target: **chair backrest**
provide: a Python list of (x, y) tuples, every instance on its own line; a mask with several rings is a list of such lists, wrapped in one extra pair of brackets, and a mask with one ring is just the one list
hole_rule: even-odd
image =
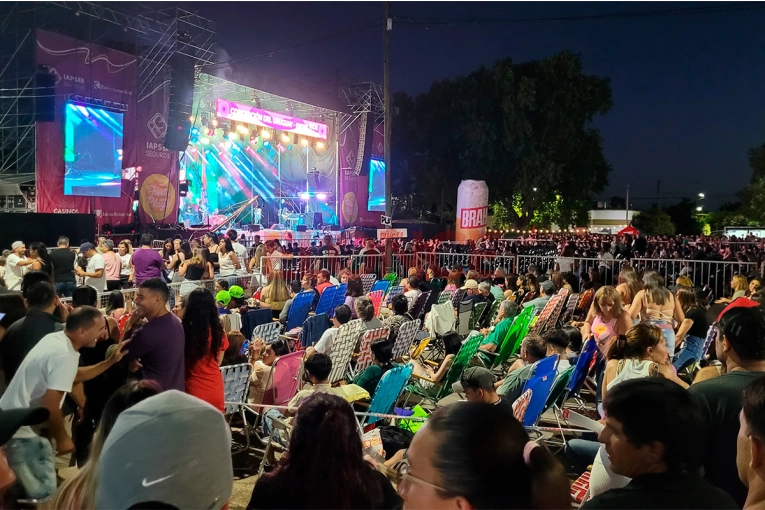
[(396, 360), (410, 353), (412, 345), (420, 328), (421, 322), (418, 318), (414, 320), (405, 322), (401, 325), (392, 349), (392, 359)]
[(422, 292), (417, 298), (409, 311), (410, 315), (417, 320), (425, 309), (425, 305), (431, 295), (430, 291), (426, 292)]
[(437, 397), (440, 399), (452, 393), (452, 385), (459, 380), (460, 376), (471, 360), (476, 354), (481, 341), (484, 337), (477, 332), (471, 332), (469, 337), (465, 340), (453, 361), (443, 380), (443, 385)]
[(303, 360), (304, 351), (298, 351), (278, 357), (274, 362), (271, 368), (270, 384), (264, 393), (262, 401), (263, 405), (283, 405), (289, 402), (296, 392), (298, 384), (298, 379)]
[(376, 328), (378, 329), (368, 330), (362, 334), (358, 358), (356, 360), (355, 373), (359, 373), (371, 365), (372, 363), (371, 343), (375, 340), (388, 337), (389, 332), (389, 328)]
[[(412, 373), (414, 368), (411, 362), (401, 366), (396, 366), (385, 372), (379, 382), (370, 403), (369, 412), (371, 413), (390, 414), (396, 401), (403, 390)], [(366, 423), (371, 424), (383, 419), (378, 417), (369, 417)]]
[(597, 352), (597, 344), (592, 337), (585, 342), (578, 358), (568, 386), (568, 393), (572, 395), (577, 395), (583, 386), (589, 372), (591, 364)]
[(387, 280), (383, 279), (384, 280), (379, 280), (375, 281), (371, 289), (371, 292), (382, 291), (384, 296), (388, 290), (391, 284), (391, 282)]
[(334, 312), (335, 308), (345, 302), (345, 295), (347, 288), (347, 283), (342, 283), (336, 287), (336, 291), (333, 302), (332, 301), (331, 309), (329, 313), (330, 318), (334, 316)]
[(329, 378), (329, 382), (332, 383), (342, 380), (346, 372), (347, 367), (350, 362), (356, 345), (358, 341), (362, 325), (361, 319), (355, 319), (339, 327), (331, 348), (330, 356), (332, 363), (332, 369)]
[(397, 278), (397, 274), (394, 272), (389, 272), (391, 273), (386, 273), (383, 279), (391, 283), (391, 285), (395, 282)]
[(466, 293), (466, 289), (457, 289), (452, 296), (452, 304), (454, 309), (458, 311), (460, 303), (464, 300)]
[[(523, 421), (523, 425), (526, 427), (534, 426), (538, 421), (549, 397), (556, 377), (556, 371), (553, 363), (552, 369), (541, 371), (538, 366), (533, 377), (528, 381), (524, 387), (524, 391), (532, 390), (532, 395), (525, 413)], [(557, 361), (557, 356), (553, 355), (554, 361)]]
[(528, 389), (529, 385), (533, 379), (539, 375), (541, 376), (551, 371), (555, 371), (558, 361), (557, 355), (550, 355), (538, 361), (534, 364), (534, 375), (531, 379), (527, 380), (524, 386), (524, 391)]
[(473, 299), (469, 299), (460, 302), (457, 309), (457, 333), (462, 337), (466, 337), (470, 331), (470, 319), (472, 315), (474, 304)]
[[(450, 290), (443, 290), (439, 296), (438, 299), (437, 304), (442, 304), (448, 301), (451, 301), (452, 297), (453, 297), (454, 291)], [(451, 309), (454, 309), (453, 305)]]
[(312, 346), (318, 341), (326, 330), (330, 327), (328, 314), (322, 313), (308, 317), (302, 326), (302, 331), (300, 337), (301, 345), (305, 348)]
[(551, 297), (547, 302), (538, 317), (539, 317), (532, 331), (537, 334), (542, 335), (550, 328), (550, 324), (554, 325), (557, 321), (557, 317), (560, 313), (559, 311), (565, 302), (568, 291), (567, 289), (562, 289), (561, 294), (557, 294)]
[(564, 311), (561, 315), (558, 322), (559, 326), (564, 324), (572, 319), (576, 309), (579, 299), (579, 293), (573, 293), (568, 296)]
[(385, 298), (384, 305), (390, 304), (391, 300), (397, 295), (403, 293), (403, 286), (391, 286)]
[(494, 299), (490, 308), (487, 313), (484, 314), (484, 324), (488, 326), (492, 324), (496, 318), (498, 314), (500, 305), (502, 301), (498, 299)]
[(454, 330), (456, 320), (454, 315), (454, 311), (449, 302), (443, 302), (445, 303), (433, 305), (429, 314), (425, 320), (425, 324), (429, 333), (432, 335), (442, 336), (449, 332)]
[(224, 400), (226, 403), (224, 407), (224, 414), (228, 415), (238, 411), (242, 404), (246, 404), (249, 390), (250, 378), (252, 367), (249, 363), (238, 364), (220, 367), (220, 371), (223, 379), (224, 387)]
[(328, 287), (322, 292), (315, 311), (316, 314), (327, 314), (329, 315), (332, 309), (332, 305), (337, 291), (337, 287), (333, 286), (332, 287)]
[(572, 366), (560, 373), (555, 377), (551, 391), (542, 411), (543, 413), (555, 404), (561, 404), (559, 401), (565, 397), (566, 389), (569, 384), (575, 368)]
[(373, 273), (367, 273), (361, 275), (361, 279), (364, 291), (364, 293), (370, 292), (374, 284), (377, 279), (377, 275)]
[(368, 296), (372, 302), (374, 307), (374, 315), (376, 318), (379, 314), (382, 303), (383, 297), (383, 290), (377, 290), (368, 293)]
[(248, 341), (252, 339), (251, 334), (254, 328), (261, 325), (272, 323), (272, 317), (273, 319), (272, 310), (263, 308), (261, 309), (249, 310), (244, 314), (242, 316), (242, 331)]
[(512, 355), (518, 352), (520, 346), (528, 331), (533, 317), (533, 307), (529, 306), (524, 308), (518, 316), (516, 316), (510, 329), (506, 340), (500, 348), (499, 353), (492, 364), (492, 368), (500, 366), (503, 363)]
[(279, 332), (280, 324), (272, 321), (268, 323), (257, 326), (253, 329), (252, 335), (252, 339), (261, 338), (265, 344), (270, 344), (278, 340), (279, 336)]
[(716, 339), (718, 334), (718, 328), (714, 325), (710, 325), (703, 346), (701, 353), (702, 360), (707, 353), (711, 345)]
[(478, 302), (480, 303), (475, 303), (469, 320), (469, 324), (468, 328), (472, 331), (472, 330), (477, 329), (479, 320), (481, 317), (487, 305), (487, 302)]
[(579, 295), (579, 300), (577, 304), (576, 309), (582, 312), (586, 313), (588, 312), (594, 296), (594, 289), (589, 289)]
[(289, 310), (286, 326), (286, 332), (301, 326), (304, 323), (308, 316), (314, 296), (314, 291), (302, 291), (295, 296)]
[(429, 344), (431, 337), (427, 336), (419, 342), (419, 344), (412, 350), (411, 355), (411, 359), (415, 359), (422, 355), (425, 350)]

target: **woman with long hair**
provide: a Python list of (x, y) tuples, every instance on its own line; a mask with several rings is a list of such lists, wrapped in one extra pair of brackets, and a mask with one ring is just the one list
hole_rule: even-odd
[(472, 402), (464, 402), (459, 405), (443, 406), (432, 413), (423, 427), (419, 429), (406, 453), (406, 457), (398, 490), (404, 501), (404, 508), (414, 510), (440, 508), (481, 509), (562, 509), (570, 507), (570, 486), (564, 467), (547, 449), (532, 441), (523, 426), (515, 419), (509, 406)]
[(315, 392), (304, 400), (298, 408), (287, 454), (283, 456), (273, 471), (260, 477), (254, 487), (247, 509), (289, 508), (388, 509), (400, 507), (400, 500), (390, 482), (364, 459), (358, 424), (351, 405), (341, 397), (327, 392)]
[(762, 279), (759, 277), (754, 277), (749, 281), (748, 290), (745, 296), (750, 298), (759, 291), (762, 287)]
[(618, 276), (618, 284), (616, 288), (622, 298), (622, 302), (625, 307), (629, 307), (632, 303), (635, 296), (643, 289), (643, 285), (635, 269), (631, 266), (625, 264), (622, 268)]
[(162, 252), (162, 257), (165, 262), (166, 267), (169, 264), (172, 258), (175, 254), (174, 243), (174, 239), (169, 238), (164, 241)]
[(364, 294), (363, 284), (359, 275), (351, 275), (347, 281), (347, 286), (344, 304), (350, 308), (352, 312), (352, 318), (354, 319), (358, 318), (355, 306), (355, 301)]
[(371, 300), (368, 296), (361, 296), (356, 299), (354, 304), (356, 315), (358, 318), (362, 320), (362, 327), (360, 337), (367, 331), (382, 328), (383, 324), (378, 318), (374, 316), (374, 306)]
[(53, 496), (52, 500), (41, 507), (45, 509), (58, 510), (88, 510), (96, 508), (95, 497), (100, 456), (107, 438), (120, 414), (140, 402), (161, 392), (161, 388), (156, 382), (149, 380), (129, 381), (115, 392), (106, 403), (91, 444), (87, 462), (78, 470), (74, 476), (64, 481)]
[(224, 353), (222, 362), (220, 366), (226, 366), (240, 364), (249, 362), (247, 356), (243, 354), (244, 344), (246, 340), (244, 336), (240, 331), (233, 330), (227, 332), (226, 335), (229, 342), (229, 346)]
[(224, 407), (224, 387), (219, 368), (224, 353), (228, 346), (228, 341), (222, 327), (214, 297), (207, 289), (199, 288), (189, 294), (182, 320), (185, 337), (185, 389), (187, 393), (203, 400), (223, 411)]
[(597, 290), (588, 314), (581, 329), (582, 339), (588, 339), (593, 336), (603, 357), (607, 357), (610, 344), (614, 338), (625, 334), (632, 326), (631, 316), (622, 308), (621, 296), (613, 286), (603, 286)]
[(730, 284), (732, 292), (732, 296), (728, 298), (723, 297), (715, 301), (715, 303), (726, 303), (724, 304), (730, 303), (736, 299), (740, 297), (745, 297), (749, 289), (749, 283), (746, 276), (740, 275), (734, 275), (731, 280)]
[(279, 314), (284, 307), (286, 302), (289, 298), (289, 292), (282, 274), (280, 270), (272, 270), (268, 278), (268, 284), (262, 290), (260, 300), (256, 300), (257, 307), (267, 308), (271, 309), (275, 318), (278, 318)]
[(191, 248), (189, 243), (185, 241), (181, 241), (180, 239), (174, 239), (174, 249), (175, 253), (167, 267), (169, 270), (178, 272), (184, 262), (192, 257)]
[(194, 249), (193, 255), (185, 260), (178, 270), (178, 275), (184, 279), (184, 283), (180, 286), (180, 295), (188, 295), (197, 287), (206, 274), (213, 275), (212, 265), (205, 258), (205, 250), (201, 248)]
[(219, 264), (218, 256), (219, 246), (219, 239), (216, 233), (210, 232), (204, 235), (202, 239), (203, 247), (208, 250), (209, 257), (209, 261), (213, 264), (214, 269), (218, 270)]
[(107, 305), (105, 309), (105, 314), (113, 318), (118, 322), (125, 313), (126, 309), (125, 296), (120, 290), (113, 290), (109, 295)]
[(131, 242), (126, 239), (119, 242), (118, 247), (118, 255), (121, 263), (120, 280), (121, 287), (124, 289), (132, 287), (129, 281), (132, 270), (131, 269), (131, 261), (133, 250)]
[(537, 278), (533, 273), (528, 273), (525, 275), (524, 290), (525, 290), (522, 301), (520, 301), (521, 304), (525, 303), (534, 299), (539, 296), (539, 288)]
[(658, 326), (664, 335), (670, 355), (674, 356), (676, 341), (672, 320), (681, 323), (684, 319), (684, 314), (678, 302), (664, 284), (664, 278), (655, 269), (649, 268), (644, 271), (643, 278), (644, 289), (636, 294), (629, 310), (630, 316), (635, 320), (639, 315), (642, 321)]
[(234, 251), (232, 241), (227, 237), (222, 237), (218, 245), (219, 248), (218, 253), (218, 259), (221, 277), (234, 276), (237, 270), (241, 268), (240, 262), (237, 257)]
[(33, 260), (30, 271), (34, 270), (43, 272), (47, 274), (52, 278), (53, 274), (53, 264), (45, 244), (38, 242), (32, 242), (28, 248), (29, 258)]
[(676, 297), (685, 316), (676, 333), (676, 341), (678, 345), (682, 345), (673, 362), (674, 367), (679, 370), (692, 361), (700, 361), (704, 355), (703, 348), (709, 325), (705, 310), (699, 305), (695, 289), (681, 286), (676, 290)]
[(444, 290), (447, 291), (456, 292), (459, 288), (461, 286), (460, 281), (460, 276), (459, 272), (453, 270), (448, 273), (447, 284)]

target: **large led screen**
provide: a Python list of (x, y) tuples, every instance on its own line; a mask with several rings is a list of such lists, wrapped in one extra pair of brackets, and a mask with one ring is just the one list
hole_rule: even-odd
[(385, 212), (385, 205), (386, 194), (385, 183), (386, 179), (385, 174), (385, 165), (384, 161), (372, 159), (370, 162), (368, 195), (368, 204), (367, 211)]
[(65, 107), (64, 130), (64, 162), (65, 166), (64, 195), (110, 197), (120, 197), (121, 187), (123, 143), (123, 113), (109, 111), (105, 109), (68, 102)]

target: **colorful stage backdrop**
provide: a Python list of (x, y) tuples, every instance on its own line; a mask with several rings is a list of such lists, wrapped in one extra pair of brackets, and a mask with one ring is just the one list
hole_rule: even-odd
[[(134, 181), (122, 180), (120, 191), (100, 192), (94, 176), (88, 181), (88, 172), (97, 175), (94, 169), (101, 167), (105, 149), (98, 144), (113, 144), (109, 150), (119, 151), (118, 136), (122, 138), (121, 151), (115, 158), (116, 167), (107, 169), (117, 175), (121, 169), (140, 166), (139, 183), (142, 221), (173, 224), (177, 215), (177, 187), (176, 154), (163, 148), (166, 125), (169, 83), (164, 76), (158, 76), (155, 86), (149, 87), (147, 97), (137, 98), (138, 64), (135, 56), (48, 32), (39, 30), (37, 34), (36, 62), (38, 66), (47, 66), (55, 78), (55, 114), (53, 122), (37, 122), (36, 130), (37, 144), (36, 157), (37, 211), (56, 213), (94, 213), (100, 226), (106, 223), (114, 225), (131, 223)], [(122, 114), (108, 114), (99, 109), (66, 107), (71, 95), (80, 96), (79, 101), (104, 100), (126, 104), (127, 110)], [(68, 166), (70, 179), (84, 181), (79, 183), (92, 194), (109, 196), (78, 196), (71, 183), (65, 188), (65, 175)], [(77, 137), (91, 137), (90, 142)]]

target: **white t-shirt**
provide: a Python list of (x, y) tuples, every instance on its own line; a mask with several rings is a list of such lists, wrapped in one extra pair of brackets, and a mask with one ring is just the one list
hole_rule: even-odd
[(118, 255), (120, 259), (121, 263), (121, 270), (120, 274), (123, 276), (129, 276), (131, 273), (131, 260), (132, 256), (128, 252), (124, 255)]
[[(23, 360), (5, 392), (0, 400), (0, 409), (28, 408), (40, 406), (40, 400), (48, 390), (55, 390), (67, 393), (71, 391), (76, 375), (79, 362), (79, 353), (75, 351), (64, 331), (59, 331), (45, 335)], [(31, 438), (36, 437), (35, 432), (28, 426), (20, 428), (13, 437), (18, 438)]]
[(243, 244), (237, 242), (232, 243), (233, 250), (237, 257), (241, 265), (243, 265), (247, 257), (247, 250)]
[(21, 281), (28, 266), (18, 266), (19, 261), (25, 261), (27, 257), (20, 257), (14, 253), (13, 253), (8, 256), (6, 263), (6, 270), (4, 278), (8, 289), (13, 290), (20, 290)]
[(317, 352), (329, 355), (331, 352), (333, 344), (339, 330), (339, 328), (328, 328), (322, 335), (320, 339), (314, 346), (314, 348)]
[(416, 301), (419, 297), (421, 293), (422, 292), (418, 289), (413, 289), (404, 293), (404, 295), (407, 299), (409, 303), (409, 309), (411, 309), (414, 305)]
[(106, 290), (106, 280), (105, 261), (102, 255), (96, 252), (88, 261), (86, 271), (87, 273), (94, 273), (99, 269), (103, 270), (101, 278), (89, 277), (85, 277), (85, 284), (94, 288), (99, 292), (102, 292)]
[(573, 272), (574, 258), (568, 257), (559, 257), (556, 262), (557, 262), (559, 266), (559, 270), (561, 273), (568, 272)]

